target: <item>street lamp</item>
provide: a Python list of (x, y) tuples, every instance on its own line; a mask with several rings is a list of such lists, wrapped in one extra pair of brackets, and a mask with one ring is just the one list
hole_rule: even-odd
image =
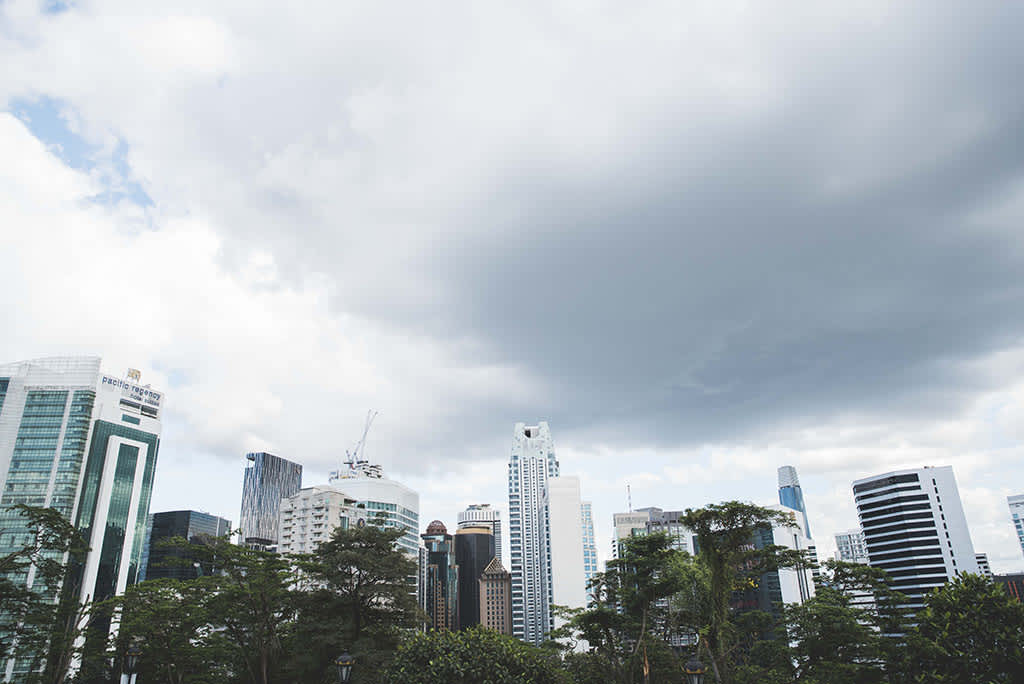
[(122, 675), (122, 684), (135, 684), (137, 673), (137, 668), (138, 662), (142, 654), (142, 651), (138, 640), (134, 640), (128, 648), (125, 654), (124, 663), (124, 671)]
[(702, 662), (695, 655), (687, 661), (684, 667), (684, 672), (688, 684), (703, 684), (706, 669)]
[(335, 659), (335, 665), (337, 666), (338, 676), (340, 684), (348, 684), (350, 680), (355, 660), (348, 652), (345, 652)]

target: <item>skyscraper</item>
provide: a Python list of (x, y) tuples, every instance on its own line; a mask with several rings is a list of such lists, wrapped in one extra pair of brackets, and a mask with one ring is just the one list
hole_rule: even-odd
[(1017, 537), (1023, 554), (1024, 552), (1024, 494), (1019, 495), (1014, 495), (1007, 497), (1008, 504)]
[(511, 544), (512, 622), (513, 636), (538, 645), (552, 627), (546, 560), (550, 554), (550, 540), (546, 530), (544, 503), (548, 478), (558, 476), (559, 469), (548, 424), (543, 422), (532, 427), (519, 422), (515, 426), (508, 473), (509, 505), (509, 532)]
[(484, 526), (490, 529), (494, 537), (495, 549), (495, 557), (502, 560), (502, 525), (499, 510), (494, 508), (489, 504), (471, 504), (465, 510), (458, 513), (458, 528)]
[(837, 560), (853, 563), (868, 564), (869, 560), (864, 534), (861, 530), (857, 529), (835, 534), (835, 540), (837, 548), (836, 555)]
[(296, 554), (311, 553), (322, 543), (329, 540), (336, 528), (348, 529), (358, 517), (360, 510), (356, 508), (356, 499), (332, 486), (314, 486), (305, 488), (281, 501), (278, 543), (278, 552)]
[[(13, 550), (15, 541), (26, 533), (25, 519), (7, 507), (18, 503), (55, 509), (81, 531), (91, 549), (82, 566), (72, 569), (81, 587), (80, 599), (104, 600), (120, 593), (138, 581), (159, 443), (164, 395), (141, 383), (139, 371), (131, 370), (122, 378), (101, 373), (99, 357), (57, 357), (0, 365), (0, 531), (0, 556)], [(16, 670), (13, 660), (7, 666), (8, 677)], [(32, 573), (24, 581), (32, 587)]]
[(492, 629), (506, 635), (512, 635), (512, 625), (511, 576), (502, 565), (499, 559), (495, 556), (485, 569), (479, 582), (480, 624), (487, 628)]
[[(757, 586), (751, 589), (736, 593), (733, 602), (734, 609), (754, 609), (777, 614), (782, 604), (802, 604), (815, 595), (815, 589), (812, 570), (809, 565), (781, 568), (767, 572), (761, 576)], [(808, 545), (801, 512), (783, 505), (773, 504), (765, 507), (790, 514), (796, 527), (778, 525), (764, 526), (755, 531), (752, 541), (754, 548), (762, 548), (773, 545), (793, 550), (807, 552)]]
[(429, 617), (429, 626), (433, 629), (448, 630), (455, 629), (458, 625), (458, 573), (455, 559), (452, 536), (448, 534), (445, 525), (440, 521), (435, 520), (429, 524), (425, 533), (421, 535), (426, 552), (426, 578), (423, 606)]
[(455, 560), (458, 571), (458, 629), (464, 629), (480, 623), (481, 606), (479, 601), (480, 593), (479, 583), (486, 567), (495, 557), (495, 539), (490, 529), (482, 527), (460, 527), (454, 536)]
[[(581, 505), (582, 532), (584, 556), (584, 571), (585, 577), (588, 587), (591, 580), (598, 571), (598, 562), (595, 538), (592, 505), (591, 501), (583, 501)], [(592, 598), (591, 593), (588, 588), (588, 601)]]
[(395, 545), (413, 558), (418, 558), (419, 540), (419, 494), (400, 482), (384, 477), (382, 468), (376, 464), (361, 463), (330, 480), (333, 485), (356, 500), (356, 506), (364, 513), (355, 522), (359, 524), (371, 524), (405, 531)]
[(277, 548), (278, 532), (281, 499), (295, 495), (301, 488), (302, 466), (266, 452), (254, 452), (246, 455), (246, 460), (253, 462), (246, 467), (244, 474), (240, 524), (241, 538), (245, 544), (266, 548)]
[(231, 524), (228, 520), (206, 513), (188, 510), (175, 511), (160, 512), (150, 515), (149, 534), (144, 553), (145, 561), (143, 565), (144, 573), (142, 580), (166, 578), (179, 579), (192, 579), (211, 572), (212, 568), (204, 568), (187, 549), (165, 547), (160, 543), (178, 536), (194, 544), (200, 544), (209, 538), (225, 537), (231, 534)]
[(977, 573), (978, 567), (952, 468), (947, 466), (896, 471), (858, 480), (853, 483), (853, 490), (871, 566), (882, 568), (890, 574), (892, 587), (908, 596), (914, 606), (921, 606), (923, 595), (944, 584), (958, 574)]
[[(581, 608), (587, 605), (586, 579), (584, 557), (582, 510), (579, 478), (575, 476), (549, 477), (544, 504), (548, 539), (546, 565), (546, 580), (549, 584), (548, 598), (551, 604), (573, 608)], [(560, 623), (553, 621), (554, 627), (559, 627)]]
[(779, 503), (787, 507), (799, 511), (802, 516), (802, 527), (807, 539), (812, 539), (802, 491), (795, 467), (791, 466), (783, 466), (778, 469)]

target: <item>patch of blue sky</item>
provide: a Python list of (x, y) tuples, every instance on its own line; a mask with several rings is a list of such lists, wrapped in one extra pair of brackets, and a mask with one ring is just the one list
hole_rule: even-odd
[(42, 9), (45, 13), (54, 14), (58, 14), (68, 10), (75, 6), (75, 0), (45, 0), (42, 4)]
[(44, 96), (31, 99), (16, 99), (11, 102), (10, 111), (23, 122), (33, 135), (41, 141), (66, 164), (72, 168), (89, 174), (102, 184), (103, 190), (91, 199), (100, 204), (117, 204), (126, 200), (141, 207), (151, 207), (154, 203), (139, 183), (132, 179), (133, 174), (127, 162), (127, 145), (119, 140), (112, 152), (88, 141), (77, 132), (72, 109), (65, 102)]

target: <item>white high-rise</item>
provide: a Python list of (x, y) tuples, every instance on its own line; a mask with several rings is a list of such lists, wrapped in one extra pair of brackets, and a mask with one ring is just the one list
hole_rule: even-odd
[(457, 514), (458, 530), (470, 527), (485, 527), (491, 530), (494, 537), (495, 549), (495, 557), (502, 560), (502, 546), (503, 540), (500, 513), (498, 509), (492, 508), (490, 504), (473, 504)]
[(909, 597), (914, 605), (920, 606), (924, 595), (960, 574), (978, 572), (977, 562), (952, 467), (946, 466), (895, 471), (855, 481), (852, 486), (871, 566), (881, 568), (889, 572), (891, 586)]
[(1012, 520), (1019, 543), (1021, 547), (1022, 553), (1024, 553), (1024, 494), (1008, 496), (1007, 500)]
[(280, 502), (277, 550), (281, 553), (302, 554), (311, 553), (322, 543), (329, 540), (335, 529), (339, 528), (346, 529), (355, 524), (362, 510), (356, 507), (357, 501), (337, 488), (329, 486), (314, 486), (301, 489), (298, 493), (284, 499)]
[[(549, 600), (552, 604), (574, 608), (583, 608), (587, 605), (586, 576), (584, 557), (582, 507), (579, 478), (574, 476), (549, 477), (545, 501), (550, 549), (547, 561), (547, 575), (550, 580)], [(555, 627), (561, 626), (556, 620)]]
[(508, 473), (509, 515), (512, 591), (512, 622), (513, 636), (538, 645), (552, 627), (550, 606), (551, 602), (546, 563), (550, 553), (550, 539), (546, 530), (544, 504), (549, 478), (560, 475), (548, 423), (542, 422), (532, 427), (519, 422), (515, 426)]
[(836, 559), (846, 562), (864, 564), (868, 564), (869, 560), (864, 535), (861, 530), (852, 529), (845, 532), (835, 534), (835, 540), (837, 548), (836, 555)]

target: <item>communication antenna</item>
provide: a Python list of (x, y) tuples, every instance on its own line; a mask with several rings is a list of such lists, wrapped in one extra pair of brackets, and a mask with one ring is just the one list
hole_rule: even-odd
[(633, 510), (632, 506), (631, 493), (630, 485), (627, 482), (627, 495), (628, 511), (631, 513)]

